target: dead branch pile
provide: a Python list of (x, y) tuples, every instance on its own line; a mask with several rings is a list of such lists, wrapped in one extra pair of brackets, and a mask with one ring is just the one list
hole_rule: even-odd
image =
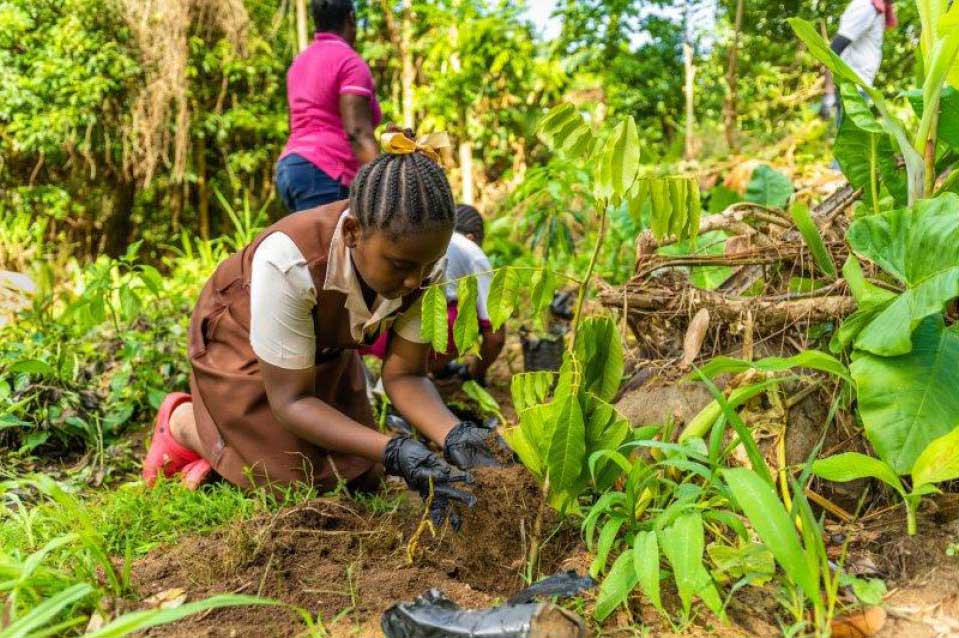
[[(681, 363), (679, 370), (698, 360), (721, 354), (752, 358), (755, 345), (763, 343), (763, 350), (783, 353), (799, 351), (809, 346), (811, 326), (840, 320), (856, 308), (843, 278), (832, 280), (818, 270), (808, 248), (788, 215), (781, 210), (750, 203), (741, 203), (701, 220), (700, 234), (723, 230), (723, 254), (664, 255), (659, 249), (679, 242), (675, 236), (659, 241), (648, 230), (638, 237), (636, 247), (636, 275), (622, 287), (602, 289), (600, 299), (604, 305), (620, 309), (637, 342), (636, 357), (645, 362)], [(813, 217), (838, 270), (849, 253), (843, 237), (849, 221), (848, 210), (861, 193), (847, 185), (834, 192), (813, 210)], [(728, 267), (732, 274), (713, 290), (698, 289), (690, 279), (691, 268)], [(818, 286), (810, 289), (810, 279)]]

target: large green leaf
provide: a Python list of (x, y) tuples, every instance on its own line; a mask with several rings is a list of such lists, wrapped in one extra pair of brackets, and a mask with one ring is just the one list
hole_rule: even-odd
[(881, 460), (867, 455), (855, 452), (847, 452), (814, 461), (812, 465), (812, 473), (824, 479), (836, 482), (846, 482), (863, 478), (875, 478), (881, 480), (904, 496), (906, 492), (901, 482), (893, 469), (887, 464)]
[(855, 188), (863, 190), (863, 199), (870, 208), (878, 207), (879, 191), (879, 141), (883, 134), (862, 130), (849, 118), (843, 118), (833, 149), (835, 158), (847, 180)]
[(948, 192), (934, 199), (920, 201), (910, 209), (899, 209), (858, 219), (851, 225), (847, 235), (849, 243), (857, 254), (876, 263), (907, 286), (907, 291), (881, 311), (860, 333), (855, 347), (888, 357), (909, 352), (911, 332), (926, 316), (940, 312), (946, 303), (959, 294), (959, 252), (955, 248), (959, 243), (959, 196)]
[(912, 348), (908, 354), (894, 357), (882, 357), (863, 352), (855, 353), (850, 369), (857, 386), (858, 405), (868, 438), (879, 455), (899, 474), (909, 473), (920, 453), (935, 439), (946, 434), (959, 423), (959, 344), (959, 335), (953, 329), (946, 329), (942, 317), (936, 316), (924, 320), (912, 336)]
[(587, 391), (606, 401), (612, 400), (618, 391), (621, 383), (624, 370), (624, 356), (621, 338), (615, 324), (610, 317), (587, 317), (581, 324), (577, 334), (575, 347), (577, 358), (582, 365), (583, 375), (583, 387)]
[(923, 320), (931, 315), (940, 313), (949, 301), (959, 296), (959, 265), (942, 271), (921, 282), (917, 286), (910, 288), (890, 303), (864, 328), (855, 341), (856, 348), (884, 356), (895, 356), (908, 353), (911, 348), (911, 334)]
[(931, 484), (959, 479), (959, 426), (950, 432), (934, 440), (923, 450), (912, 469), (913, 489), (915, 490), (922, 485)]
[(578, 393), (572, 392), (564, 396), (560, 396), (551, 404), (549, 412), (551, 429), (547, 457), (547, 466), (551, 486), (557, 490), (562, 490), (573, 485), (586, 468), (585, 424)]
[(756, 167), (748, 184), (745, 196), (746, 201), (782, 208), (786, 206), (793, 192), (793, 186), (788, 177), (767, 165), (763, 164)]
[(536, 445), (530, 441), (522, 425), (501, 430), (501, 435), (511, 450), (517, 454), (521, 463), (539, 480), (543, 480), (544, 476), (543, 467), (543, 459)]
[(875, 263), (907, 285), (912, 285), (948, 267), (959, 265), (959, 217), (959, 195), (947, 193), (935, 198), (921, 201), (911, 208), (893, 210), (877, 215), (869, 215), (856, 220), (851, 224), (847, 234), (848, 243), (858, 255)]
[(810, 599), (819, 597), (819, 577), (807, 560), (793, 521), (771, 485), (752, 470), (744, 468), (734, 468), (721, 471), (737, 503), (748, 519), (764, 544), (771, 552), (790, 580), (797, 584)]

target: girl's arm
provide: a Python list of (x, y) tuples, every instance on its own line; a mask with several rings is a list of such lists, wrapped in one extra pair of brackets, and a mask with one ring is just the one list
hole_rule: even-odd
[(382, 462), (389, 437), (357, 422), (315, 396), (315, 368), (297, 369), (286, 369), (271, 365), (260, 359), (260, 365), (267, 395), (273, 414), (287, 431), (322, 448), (365, 458), (378, 463)]
[(448, 409), (427, 374), (427, 360), (431, 345), (411, 342), (394, 333), (391, 338), (389, 348), (382, 369), (382, 381), (388, 397), (399, 413), (403, 415), (412, 426), (442, 447), (447, 435), (460, 420)]

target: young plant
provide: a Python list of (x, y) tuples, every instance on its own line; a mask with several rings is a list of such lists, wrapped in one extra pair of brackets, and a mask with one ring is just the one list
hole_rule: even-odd
[(919, 455), (911, 470), (911, 489), (907, 490), (893, 467), (879, 459), (855, 452), (844, 453), (813, 461), (811, 468), (812, 473), (828, 481), (845, 482), (865, 478), (875, 478), (893, 488), (906, 505), (908, 534), (913, 535), (917, 532), (916, 510), (922, 497), (937, 492), (936, 483), (959, 479), (959, 427), (949, 433), (933, 440)]

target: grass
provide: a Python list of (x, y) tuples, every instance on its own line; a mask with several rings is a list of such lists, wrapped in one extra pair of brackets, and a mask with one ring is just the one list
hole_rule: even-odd
[[(205, 486), (197, 491), (186, 490), (176, 481), (161, 481), (151, 490), (139, 482), (124, 484), (114, 490), (85, 493), (72, 492), (44, 474), (0, 484), (0, 593), (9, 625), (0, 629), (0, 638), (78, 635), (103, 600), (116, 597), (137, 600), (131, 577), (132, 562), (160, 545), (174, 543), (186, 533), (203, 533), (233, 522), (245, 520), (318, 496), (312, 488), (302, 487), (278, 494), (262, 491), (246, 492), (226, 483)], [(186, 605), (179, 612), (152, 610), (136, 611), (115, 621), (103, 636), (123, 636), (143, 628), (179, 619), (191, 611), (240, 604), (273, 604), (249, 597), (219, 596)]]

